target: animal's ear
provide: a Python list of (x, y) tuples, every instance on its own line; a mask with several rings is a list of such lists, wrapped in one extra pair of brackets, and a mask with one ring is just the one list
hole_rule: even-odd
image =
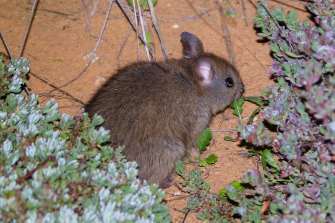
[(200, 39), (194, 35), (190, 33), (186, 32), (182, 32), (181, 35), (181, 39), (183, 51), (183, 56), (189, 58), (195, 57), (200, 55), (204, 53), (204, 48), (202, 43)]
[(200, 85), (204, 87), (205, 86), (211, 85), (213, 80), (214, 75), (212, 65), (212, 59), (208, 58), (210, 57), (203, 56), (198, 58), (197, 58), (195, 62), (195, 71), (198, 76)]

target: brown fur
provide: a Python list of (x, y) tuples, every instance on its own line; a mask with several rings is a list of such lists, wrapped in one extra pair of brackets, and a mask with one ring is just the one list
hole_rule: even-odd
[[(174, 171), (176, 161), (183, 158), (187, 149), (195, 142), (203, 130), (207, 128), (213, 116), (218, 112), (223, 110), (235, 99), (241, 96), (244, 91), (244, 86), (236, 69), (223, 59), (211, 54), (204, 53), (201, 41), (195, 36), (189, 33), (182, 33), (182, 39), (185, 58), (178, 60), (174, 59), (163, 62), (139, 62), (126, 67), (120, 70), (108, 80), (87, 104), (84, 109), (92, 116), (96, 113), (102, 116), (105, 120), (104, 127), (110, 130), (112, 146), (125, 145), (124, 155), (130, 160), (136, 161), (139, 166), (139, 177), (146, 180), (150, 183), (157, 183), (161, 188), (169, 185), (168, 178)], [(197, 73), (197, 63), (204, 58), (211, 60), (211, 85), (203, 85), (203, 80)], [(224, 84), (227, 77), (231, 77), (235, 83), (233, 87), (229, 88)]]

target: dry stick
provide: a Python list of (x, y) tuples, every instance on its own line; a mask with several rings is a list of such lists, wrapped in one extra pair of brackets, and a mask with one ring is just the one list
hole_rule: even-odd
[(57, 11), (46, 9), (36, 9), (39, 11), (43, 11), (56, 14), (62, 16), (71, 21), (85, 27), (85, 24), (83, 24), (76, 19), (77, 18), (72, 18), (70, 17), (74, 15), (73, 14), (69, 14)]
[(182, 221), (182, 223), (183, 223), (187, 220), (186, 219), (189, 214), (191, 210), (188, 208), (187, 212), (186, 212)]
[[(212, 9), (206, 10), (197, 15), (183, 18), (177, 19), (168, 19), (170, 18), (157, 17), (157, 21), (158, 20), (169, 22), (173, 22), (186, 21), (191, 20), (202, 17), (203, 16), (207, 14), (209, 13), (207, 12), (213, 11), (218, 9), (214, 8)], [(152, 17), (150, 14), (146, 13), (144, 13), (145, 16)]]
[[(94, 36), (91, 32), (91, 27), (90, 18), (87, 11), (87, 6), (90, 1), (90, 0), (87, 1), (89, 2), (85, 3), (84, 0), (82, 0), (83, 7), (85, 14), (87, 26), (87, 28), (89, 32), (90, 37), (95, 38), (100, 38), (96, 36)], [(92, 15), (92, 10), (91, 13)]]
[(86, 19), (88, 31), (91, 33), (91, 26), (89, 17), (87, 11), (87, 4), (85, 4), (84, 0), (82, 0), (82, 2), (84, 9)]
[(81, 12), (83, 8), (79, 8), (81, 9), (77, 12), (75, 12), (71, 14), (61, 12), (53, 10), (45, 9), (38, 9), (36, 10), (43, 11), (56, 14), (62, 16), (64, 16), (66, 19), (71, 20), (71, 21), (76, 23), (82, 26), (85, 26), (85, 24), (80, 23), (78, 19), (74, 18), (71, 18), (71, 16), (73, 16)]
[(306, 2), (306, 4), (300, 1), (294, 0), (290, 0), (301, 5), (305, 7), (303, 9), (302, 9), (298, 7), (294, 6), (291, 4), (286, 3), (279, 0), (271, 0), (271, 1), (284, 5), (296, 10), (304, 12), (307, 12), (306, 8), (308, 4)]
[(60, 106), (57, 108), (62, 109), (74, 108), (78, 108), (78, 105), (69, 105), (67, 106)]
[(232, 132), (239, 131), (237, 129), (211, 129), (212, 132)]
[(132, 29), (132, 27), (130, 27), (127, 33), (121, 46), (118, 54), (116, 60), (117, 58), (117, 64), (119, 70), (120, 68), (120, 57), (122, 53), (124, 47), (128, 39)]
[(76, 98), (69, 93), (61, 89), (53, 84), (42, 78), (38, 75), (31, 72), (30, 73), (31, 75), (43, 82), (47, 84), (56, 90), (57, 90), (66, 95), (75, 101), (83, 105), (85, 105), (83, 104), (85, 103), (80, 100)]
[[(203, 8), (199, 6), (195, 7), (192, 2), (191, 0), (186, 0), (189, 5), (193, 10), (195, 12), (197, 12), (197, 9), (196, 8), (200, 9), (202, 12), (206, 14), (209, 19), (211, 17), (209, 13), (206, 12)], [(202, 18), (203, 22), (210, 28), (215, 32), (219, 34), (222, 34), (217, 30), (216, 26), (215, 28), (204, 18)]]
[(168, 55), (166, 51), (165, 45), (161, 34), (157, 19), (155, 12), (155, 10), (151, 0), (148, 0), (148, 2), (152, 18), (152, 21), (153, 23), (158, 36), (161, 44), (161, 48), (164, 56), (166, 61), (167, 59), (168, 61)]
[(224, 14), (222, 6), (216, 0), (216, 3), (219, 9), (219, 11), (221, 18), (221, 24), (223, 36), (230, 59), (231, 64), (234, 66), (235, 66), (235, 57), (234, 55), (232, 42), (230, 37), (230, 33), (229, 32), (228, 27), (224, 20)]
[(261, 5), (271, 18), (277, 27), (280, 31), (282, 33), (283, 32), (280, 26), (277, 21), (277, 20), (274, 19), (272, 15), (261, 1), (257, 1), (257, 3)]
[[(203, 12), (197, 15), (184, 18), (176, 19), (171, 19), (167, 18), (159, 17), (156, 16), (157, 20), (160, 20), (170, 22), (184, 21), (191, 20), (201, 17), (206, 14), (208, 14), (208, 12), (215, 10), (217, 10), (217, 8), (212, 8), (214, 9), (204, 10), (203, 11)], [(143, 15), (148, 17), (152, 17), (151, 14), (147, 13), (143, 13)], [(130, 9), (132, 9), (131, 7), (127, 5), (123, 5), (123, 7)]]
[(111, 1), (109, 5), (108, 10), (106, 14), (105, 20), (103, 24), (103, 26), (101, 30), (99, 38), (97, 42), (94, 50), (93, 53), (95, 55), (101, 40), (103, 35), (103, 33), (105, 29), (108, 19), (108, 18), (110, 14), (111, 10), (114, 0), (111, 0)]
[[(132, 0), (133, 9), (134, 15), (135, 24), (136, 28), (138, 27), (138, 23), (137, 12), (136, 7), (135, 0)], [(137, 33), (136, 34), (136, 40), (137, 52), (138, 60), (142, 59), (141, 58), (141, 54), (139, 44), (139, 37)]]
[[(144, 39), (138, 31), (136, 27), (135, 26), (127, 13), (124, 8), (120, 1), (121, 0), (116, 0), (117, 3), (122, 11), (126, 17), (128, 21), (131, 25), (133, 29), (136, 33), (142, 42), (143, 44), (147, 45), (145, 40)], [(149, 47), (149, 52), (154, 59), (154, 55), (153, 53), (150, 49)]]
[(37, 9), (35, 10), (41, 11), (45, 11), (53, 13), (60, 15), (65, 16), (67, 17), (76, 15), (82, 12), (83, 8), (84, 7), (80, 7), (79, 9), (75, 11), (70, 13), (66, 13), (54, 10), (46, 9)]
[(39, 1), (40, 0), (34, 0), (34, 1), (31, 11), (30, 15), (25, 31), (23, 39), (21, 45), (18, 57), (21, 57), (26, 43), (27, 37), (29, 33), (30, 29), (33, 19), (33, 18), (35, 14), (37, 5)]
[[(222, 35), (222, 33), (215, 28), (204, 18), (202, 19), (204, 23), (207, 23), (205, 24), (209, 26), (207, 27), (209, 27), (216, 33), (220, 35)], [(221, 26), (219, 25), (221, 24), (219, 24), (212, 18), (211, 17), (209, 13), (206, 13), (210, 11), (206, 11), (202, 8), (198, 6), (197, 8), (198, 8), (208, 16), (206, 17), (215, 23), (215, 25)], [(195, 7), (193, 6), (191, 2), (188, 2), (191, 0), (187, 0), (189, 5), (191, 6), (194, 11), (196, 11)], [(216, 9), (216, 10), (220, 10), (220, 7), (219, 7), (217, 8)]]
[[(267, 69), (262, 63), (255, 55), (254, 53), (250, 51), (248, 47), (245, 48), (249, 53), (260, 65), (261, 66), (262, 66), (265, 71), (266, 73), (267, 71)], [(205, 15), (209, 14), (207, 13), (213, 10), (217, 10), (217, 8), (212, 9), (207, 11), (205, 11), (202, 9), (201, 8), (199, 9), (203, 11), (203, 16), (204, 15)], [(210, 24), (204, 19), (203, 20), (208, 26), (212, 28)], [(214, 31), (219, 34), (221, 34), (216, 30)], [(241, 39), (238, 36), (235, 38)], [(212, 21), (216, 23), (216, 21), (212, 20)], [(202, 13), (201, 15), (200, 13), (201, 16), (198, 17), (202, 17)], [(217, 25), (219, 25), (218, 23)]]
[[(180, 196), (178, 195), (178, 197), (171, 199), (165, 199), (166, 202), (170, 202), (173, 201), (185, 199), (186, 198), (188, 198), (192, 195), (186, 195)], [(177, 196), (177, 195), (172, 194), (172, 193), (165, 192), (165, 193), (173, 196)], [(176, 211), (178, 211), (177, 209)]]
[(154, 39), (155, 38), (153, 29), (155, 28), (153, 27), (152, 23), (148, 25), (148, 21), (147, 23), (148, 20), (144, 19), (147, 30), (147, 31), (150, 35), (151, 39), (151, 42), (148, 42), (148, 43), (150, 47), (150, 48), (155, 55), (154, 56), (153, 61), (156, 61), (156, 47)]
[[(218, 5), (220, 15), (221, 17), (221, 21), (222, 27), (223, 37), (225, 41), (227, 50), (229, 55), (231, 64), (234, 66), (236, 65), (235, 61), (235, 57), (233, 49), (232, 41), (231, 40), (230, 35), (227, 24), (225, 23), (224, 18), (225, 20), (222, 6), (216, 0), (217, 7)], [(240, 114), (239, 115), (239, 122), (242, 123), (243, 123), (243, 121)]]
[(67, 86), (75, 81), (80, 78), (83, 73), (85, 72), (92, 62), (94, 58), (99, 45), (102, 38), (103, 33), (105, 29), (107, 22), (114, 0), (111, 0), (109, 5), (108, 10), (106, 13), (106, 15), (101, 31), (98, 39), (96, 43), (96, 45), (93, 51), (93, 55), (94, 57), (91, 57), (87, 65), (86, 66), (80, 74), (76, 77), (65, 84), (59, 87), (59, 88), (63, 88), (63, 87)]
[(43, 11), (56, 14), (59, 15), (67, 17), (71, 16), (71, 14), (65, 13), (58, 11), (46, 9), (38, 9), (36, 10)]
[[(292, 1), (300, 4), (306, 7), (308, 4), (306, 2), (306, 4), (300, 1), (296, 0), (290, 0)], [(291, 5), (291, 7), (292, 7), (292, 6)]]
[(36, 171), (47, 163), (50, 159), (49, 157), (47, 158), (43, 161), (44, 162), (38, 164), (37, 167), (30, 171), (18, 180), (16, 182), (17, 185), (21, 184), (23, 182), (33, 175)]
[[(34, 0), (33, 7), (32, 5), (30, 16), (28, 21), (26, 27), (22, 42), (20, 47), (20, 51), (19, 52), (18, 57), (21, 57), (23, 53), (27, 39), (27, 38), (29, 34), (33, 19), (34, 15), (35, 15), (36, 9), (37, 6), (39, 1), (38, 0)], [(24, 88), (28, 95), (30, 95), (30, 92), (28, 88), (26, 87), (24, 87)]]
[(11, 52), (4, 36), (0, 27), (0, 35), (4, 45), (9, 57), (11, 58), (12, 56)]
[(249, 24), (246, 14), (246, 8), (244, 0), (241, 0), (243, 12), (245, 24), (248, 26)]
[[(282, 29), (275, 18), (273, 17), (271, 13), (265, 6), (261, 1), (257, 1), (257, 3), (259, 3), (264, 9), (268, 14), (273, 21), (279, 30), (281, 34), (282, 32), (283, 34), (283, 30)], [(294, 50), (294, 49), (291, 43), (290, 39), (289, 39), (285, 37), (282, 37), (286, 39), (289, 44), (290, 47), (293, 52)], [(297, 58), (296, 60), (301, 67), (300, 61)]]
[[(145, 36), (146, 36), (146, 32), (145, 30), (144, 23), (143, 19), (144, 21), (142, 14), (139, 1), (136, 1), (137, 3), (139, 15), (140, 22), (142, 30), (142, 35)], [(149, 62), (151, 61), (148, 49), (149, 48), (147, 43), (146, 38), (144, 39), (145, 43), (145, 49), (147, 57)]]
[(98, 1), (96, 0), (94, 0), (92, 9), (90, 13), (91, 18), (95, 13), (95, 12), (98, 7)]
[[(249, 52), (252, 57), (261, 65), (259, 66), (262, 66), (265, 71), (266, 73), (267, 71), (267, 69), (262, 63), (254, 54), (254, 53), (250, 51), (248, 47), (244, 48)], [(202, 17), (203, 15), (207, 15), (208, 13), (209, 12), (213, 10), (217, 10), (217, 8), (212, 9), (205, 11), (202, 9), (200, 7), (200, 10), (202, 10), (202, 13), (194, 17)], [(208, 26), (212, 28), (210, 24), (204, 19), (203, 20)], [(174, 20), (160, 18), (158, 19), (163, 19), (163, 21), (172, 21)], [(219, 34), (221, 34), (216, 30), (214, 31)], [(241, 39), (238, 36), (235, 38)], [(215, 23), (217, 22), (215, 21), (214, 21)], [(189, 4), (191, 4), (190, 2)], [(189, 18), (191, 18), (190, 16)]]

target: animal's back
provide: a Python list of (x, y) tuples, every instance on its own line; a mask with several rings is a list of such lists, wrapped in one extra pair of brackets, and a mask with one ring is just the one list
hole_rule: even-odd
[(85, 107), (91, 117), (96, 113), (102, 116), (105, 120), (104, 126), (111, 131), (111, 141), (114, 146), (125, 145), (124, 154), (128, 160), (136, 160), (139, 166), (139, 177), (146, 180), (150, 183), (157, 183), (161, 188), (169, 185), (170, 175), (174, 172), (175, 162), (184, 157), (186, 151), (196, 140), (204, 129), (208, 126), (211, 119), (216, 113), (223, 110), (235, 99), (239, 98), (244, 93), (244, 85), (236, 69), (225, 60), (213, 54), (205, 53), (201, 40), (191, 33), (183, 32), (181, 36), (183, 51), (183, 58), (170, 60), (158, 63), (136, 63), (121, 70), (108, 80)]
[[(208, 111), (200, 112), (207, 108), (198, 102), (197, 89), (197, 85), (187, 60), (181, 61), (172, 61), (161, 63), (140, 63), (132, 65), (121, 70), (108, 80), (88, 104), (85, 109), (92, 116), (96, 113), (102, 115), (105, 120), (104, 126), (111, 131), (111, 141), (114, 146), (125, 145), (124, 153), (128, 160), (136, 160), (140, 167), (139, 176), (143, 179), (147, 179), (149, 183), (155, 182), (164, 175), (168, 176), (174, 168), (175, 161), (182, 158), (185, 154), (185, 148), (190, 147), (202, 130), (209, 122), (211, 117), (208, 116)], [(207, 119), (199, 122), (197, 119)], [(161, 185), (163, 179), (158, 181)]]

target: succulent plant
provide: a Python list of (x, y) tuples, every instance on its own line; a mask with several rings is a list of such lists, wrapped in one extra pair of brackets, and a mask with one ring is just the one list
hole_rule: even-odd
[(52, 99), (42, 107), (38, 102), (38, 96), (33, 94), (27, 96), (22, 89), (27, 80), (26, 75), (29, 70), (29, 61), (23, 58), (19, 58), (6, 65), (0, 60), (0, 130), (0, 222), (171, 222), (167, 207), (163, 200), (165, 196), (164, 192), (153, 185), (149, 185), (145, 182), (141, 183), (137, 178), (137, 164), (133, 162), (127, 162), (122, 154), (122, 147), (113, 149), (108, 145), (109, 137), (109, 132), (102, 127), (95, 128), (103, 122), (102, 117), (96, 116), (90, 121), (87, 114), (77, 117), (59, 113), (57, 104)]
[[(248, 143), (265, 148), (272, 148), (276, 153), (280, 162), (280, 169), (264, 178), (258, 171), (249, 171), (245, 176), (244, 182), (253, 186), (255, 195), (261, 206), (268, 202), (270, 207), (262, 212), (270, 222), (335, 222), (335, 165), (335, 64), (335, 4), (331, 1), (319, 0), (309, 2), (307, 7), (315, 22), (305, 20), (301, 25), (295, 11), (286, 14), (281, 7), (271, 10), (267, 9), (267, 3), (258, 3), (258, 15), (254, 20), (259, 36), (266, 38), (270, 41), (270, 48), (274, 59), (271, 74), (275, 81), (274, 85), (267, 88), (263, 98), (268, 102), (261, 112), (262, 121), (246, 126), (239, 125), (240, 136)], [(249, 209), (245, 205), (244, 210)]]

